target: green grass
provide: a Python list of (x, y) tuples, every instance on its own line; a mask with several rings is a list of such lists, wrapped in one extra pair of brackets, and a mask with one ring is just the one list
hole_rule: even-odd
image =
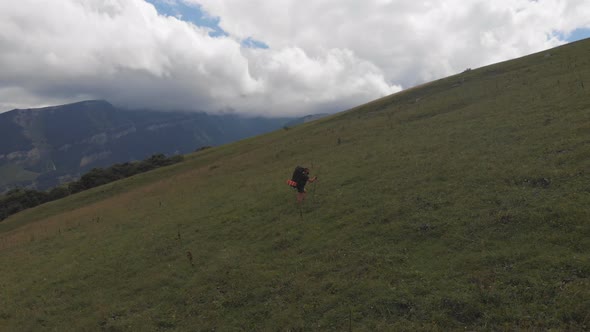
[[(0, 330), (9, 330), (315, 330), (584, 330), (590, 328), (590, 211), (590, 94), (590, 40), (467, 72), (393, 95), (333, 116), (285, 130), (188, 155), (185, 162), (129, 178), (17, 214), (0, 223), (0, 267), (0, 302)], [(312, 166), (321, 181), (308, 185), (309, 195), (300, 214), (292, 191), (284, 183), (296, 165)], [(194, 266), (189, 263), (187, 252), (192, 254)]]

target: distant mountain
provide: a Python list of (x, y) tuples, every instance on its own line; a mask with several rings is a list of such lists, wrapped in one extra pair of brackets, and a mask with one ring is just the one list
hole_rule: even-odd
[(204, 113), (186, 112), (129, 111), (118, 108), (105, 101), (98, 100), (36, 109), (18, 109), (0, 114), (0, 192), (16, 186), (27, 186), (43, 190), (77, 178), (81, 174), (95, 167), (104, 167), (119, 162), (143, 159), (155, 153), (174, 154), (191, 152), (200, 147), (219, 145), (279, 129), (295, 118), (248, 118), (236, 115), (209, 115)]

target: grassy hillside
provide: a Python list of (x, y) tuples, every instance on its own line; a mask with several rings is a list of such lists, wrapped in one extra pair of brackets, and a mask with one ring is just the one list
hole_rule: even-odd
[[(584, 330), (590, 328), (590, 62), (590, 39), (523, 58), (470, 71), (396, 94), (312, 123), (189, 155), (185, 162), (94, 189), (14, 215), (0, 225), (0, 330), (107, 330), (111, 331), (190, 330), (464, 330)], [(308, 186), (309, 196), (300, 212), (295, 204), (295, 194), (285, 183), (295, 165), (308, 165), (321, 181)]]

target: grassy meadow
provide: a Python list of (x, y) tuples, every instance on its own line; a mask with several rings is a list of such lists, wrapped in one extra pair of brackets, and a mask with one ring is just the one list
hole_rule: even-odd
[[(590, 330), (590, 70), (590, 39), (518, 59), (472, 70), (395, 94), (320, 120), (186, 156), (185, 162), (115, 182), (13, 215), (0, 224), (0, 331), (170, 331), (285, 331), (546, 330)], [(295, 193), (285, 183), (296, 165), (309, 166), (320, 181), (307, 185), (308, 197), (300, 211), (295, 203)]]

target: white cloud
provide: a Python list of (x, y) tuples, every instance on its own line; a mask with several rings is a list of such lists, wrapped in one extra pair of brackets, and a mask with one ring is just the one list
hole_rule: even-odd
[[(20, 0), (17, 4), (6, 1), (0, 3), (0, 112), (12, 107), (36, 106), (73, 101), (83, 98), (102, 98), (123, 106), (216, 111), (232, 109), (238, 112), (264, 114), (299, 114), (342, 110), (416, 84), (483, 65), (516, 57), (564, 43), (556, 32), (567, 33), (577, 28), (590, 26), (590, 4), (585, 0), (412, 1), (392, 0), (353, 1), (349, 0), (274, 0), (158, 0), (172, 4), (178, 1), (198, 5), (209, 14), (220, 19), (220, 25), (230, 35), (214, 38), (208, 35), (209, 29), (158, 14), (153, 6), (141, 0), (70, 0), (52, 1)], [(250, 37), (268, 44), (270, 49), (243, 48), (241, 41)]]
[(200, 108), (217, 108), (225, 102), (215, 99), (220, 96), (233, 96), (255, 89), (257, 82), (248, 73), (248, 61), (242, 54), (240, 44), (228, 38), (215, 39), (208, 36), (208, 31), (174, 18), (159, 16), (153, 6), (141, 1), (116, 0), (108, 1), (89, 0), (83, 1), (62, 1), (49, 5), (38, 5), (39, 2), (26, 0), (15, 6), (0, 4), (0, 71), (3, 75), (0, 87), (23, 89), (34, 95), (67, 100), (82, 94), (110, 100), (116, 103), (134, 107), (148, 106), (191, 109)]
[(220, 26), (231, 35), (243, 38), (250, 36), (263, 41), (275, 49), (296, 45), (312, 55), (320, 54), (327, 49), (335, 48), (352, 50), (359, 58), (370, 62), (382, 70), (386, 79), (406, 87), (458, 72), (467, 67), (476, 67), (520, 56), (564, 43), (552, 34), (556, 31), (568, 32), (580, 27), (590, 27), (590, 3), (586, 0), (500, 0), (496, 1), (480, 0), (415, 1), (401, 0), (369, 0), (365, 1), (347, 0), (300, 1), (286, 0), (275, 1), (255, 0), (248, 1), (232, 0), (183, 0), (192, 3), (197, 3), (210, 13), (221, 18)]

